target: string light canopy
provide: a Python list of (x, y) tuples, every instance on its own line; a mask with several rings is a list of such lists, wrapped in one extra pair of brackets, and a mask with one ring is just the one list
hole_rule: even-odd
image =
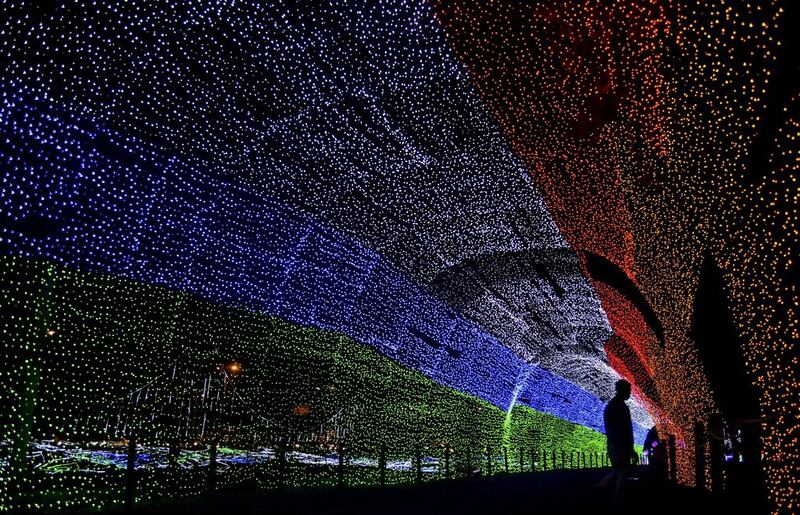
[(795, 240), (794, 178), (798, 163), (786, 160), (796, 146), (797, 47), (790, 33), (795, 7), (788, 2), (593, 2), (465, 2), (432, 2), (452, 46), (469, 71), (482, 99), (533, 179), (561, 232), (574, 249), (602, 257), (620, 268), (643, 293), (664, 325), (664, 346), (647, 330), (640, 310), (616, 290), (592, 280), (616, 335), (605, 346), (613, 365), (665, 411), (669, 428), (687, 445), (678, 454), (683, 482), (693, 483), (694, 441), (689, 435), (695, 420), (708, 421), (715, 395), (703, 378), (708, 363), (700, 363), (690, 328), (696, 290), (703, 261), (710, 258), (723, 270), (726, 297), (739, 328), (739, 340), (717, 343), (734, 347), (749, 371), (748, 381), (760, 390), (764, 463), (770, 495), (779, 510), (791, 511), (797, 507), (797, 455), (792, 437), (797, 420), (781, 415), (797, 407), (796, 393), (788, 393), (795, 382), (796, 320)]
[[(1, 507), (58, 508), (109, 505), (88, 475), (124, 468), (124, 444), (143, 446), (134, 467), (148, 471), (140, 498), (199, 493), (198, 478), (217, 446), (226, 485), (256, 481), (263, 487), (333, 481), (335, 476), (307, 472), (346, 459), (361, 460), (354, 483), (376, 483), (381, 462), (405, 482), (414, 460), (446, 449), (470, 467), (477, 455), (510, 446), (543, 452), (544, 447), (603, 453), (601, 410), (620, 375), (634, 383), (633, 415), (638, 442), (654, 421), (677, 438), (680, 481), (693, 483), (695, 448), (691, 427), (716, 409), (690, 327), (700, 265), (710, 254), (722, 268), (750, 377), (761, 391), (765, 461), (772, 500), (790, 510), (796, 501), (796, 339), (796, 200), (796, 91), (774, 85), (790, 54), (781, 45), (785, 2), (732, 6), (720, 0), (695, 7), (674, 1), (511, 2), (386, 0), (368, 5), (271, 2), (46, 4), (3, 1), (0, 159), (3, 163), (0, 239), (3, 305), (13, 306), (4, 329), (2, 385), (10, 400), (4, 415)], [(27, 446), (52, 459), (30, 464)], [(47, 489), (62, 492), (55, 502), (33, 494)], [(60, 460), (80, 463), (78, 473), (61, 468)], [(295, 469), (281, 469), (288, 452)], [(592, 263), (610, 267), (604, 277)]]

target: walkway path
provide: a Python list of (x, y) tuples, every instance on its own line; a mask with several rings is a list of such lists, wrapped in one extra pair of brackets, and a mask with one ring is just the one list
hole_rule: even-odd
[[(310, 515), (422, 515), (426, 514), (493, 515), (537, 514), (541, 513), (597, 515), (610, 512), (609, 492), (592, 487), (607, 471), (600, 469), (543, 472), (432, 483), (417, 487), (409, 486), (378, 488), (353, 488), (323, 491), (292, 491), (284, 493), (258, 493), (220, 494), (213, 500), (202, 498), (139, 509), (138, 513), (168, 514), (185, 513), (200, 515), (219, 513), (243, 515), (278, 514), (288, 513)], [(672, 485), (655, 485), (638, 478), (638, 473), (628, 482), (627, 495), (623, 513), (642, 514), (745, 513), (739, 510), (727, 511), (723, 501), (689, 488)]]

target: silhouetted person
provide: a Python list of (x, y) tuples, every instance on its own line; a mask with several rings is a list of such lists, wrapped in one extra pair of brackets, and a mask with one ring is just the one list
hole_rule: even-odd
[(648, 456), (648, 468), (647, 477), (652, 481), (665, 481), (667, 477), (667, 464), (666, 447), (665, 442), (661, 439), (656, 427), (654, 425), (648, 432), (644, 444), (644, 451)]
[(622, 488), (631, 465), (631, 460), (634, 455), (632, 423), (629, 409), (625, 401), (630, 398), (631, 386), (628, 381), (621, 379), (615, 385), (616, 395), (609, 401), (604, 410), (604, 422), (607, 441), (608, 454), (613, 470), (600, 482), (599, 486), (607, 486), (613, 482), (614, 493), (612, 502), (614, 509), (618, 511), (621, 500)]

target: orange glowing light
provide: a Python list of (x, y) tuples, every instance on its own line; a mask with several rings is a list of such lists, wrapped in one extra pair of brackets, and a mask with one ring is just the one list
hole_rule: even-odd
[(309, 415), (311, 410), (310, 405), (306, 404), (300, 404), (302, 405), (295, 406), (293, 409), (293, 413), (296, 415), (301, 416), (305, 416)]

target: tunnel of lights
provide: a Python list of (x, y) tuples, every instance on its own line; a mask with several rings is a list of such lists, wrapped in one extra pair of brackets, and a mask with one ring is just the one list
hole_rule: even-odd
[(633, 383), (632, 414), (635, 439), (640, 446), (650, 426), (674, 438), (678, 482), (694, 484), (698, 448), (691, 428), (717, 414), (754, 426), (769, 499), (776, 511), (794, 512), (800, 501), (798, 397), (799, 220), (797, 43), (788, 39), (792, 2), (572, 1), (386, 0), (375, 2), (36, 2), (0, 1), (0, 296), (2, 300), (0, 510), (106, 509), (123, 502), (127, 441), (136, 438), (137, 501), (203, 493), (211, 443), (217, 446), (221, 488), (333, 485), (344, 462), (348, 485), (413, 482), (415, 466), (431, 481), (442, 476), (445, 458), (456, 474), (491, 466), (525, 470), (597, 464), (606, 452), (602, 411), (619, 377)]

